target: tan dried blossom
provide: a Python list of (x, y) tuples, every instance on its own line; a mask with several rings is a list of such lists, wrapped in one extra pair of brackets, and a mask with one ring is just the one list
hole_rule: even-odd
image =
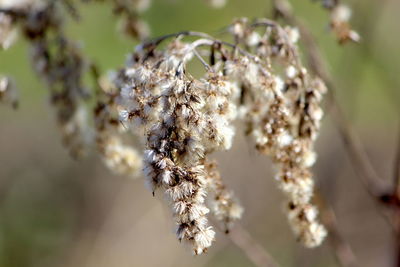
[(97, 148), (106, 166), (113, 172), (117, 174), (137, 178), (142, 168), (142, 160), (135, 147), (134, 147), (123, 140), (123, 136), (126, 130), (118, 119), (118, 106), (116, 103), (116, 95), (112, 86), (107, 78), (103, 77), (102, 81), (99, 81), (101, 91), (102, 99), (99, 99), (94, 111), (95, 127), (95, 136)]
[[(326, 231), (317, 221), (317, 217), (305, 217), (300, 216), (308, 206), (315, 209), (310, 203), (313, 192), (313, 181), (309, 169), (315, 161), (315, 155), (313, 144), (318, 134), (320, 122), (323, 113), (319, 103), (326, 89), (320, 79), (311, 77), (301, 63), (295, 43), (298, 38), (297, 29), (283, 28), (271, 21), (261, 20), (252, 25), (244, 24), (244, 31), (251, 31), (260, 26), (267, 27), (258, 44), (254, 48), (258, 57), (258, 62), (247, 60), (229, 62), (228, 69), (233, 78), (242, 83), (244, 92), (247, 96), (248, 104), (245, 104), (245, 117), (249, 127), (248, 132), (254, 136), (257, 149), (264, 154), (270, 155), (279, 168), (277, 178), (280, 187), (287, 195), (293, 209), (288, 211), (289, 220), (296, 235), (306, 246), (311, 247), (319, 245), (326, 235)], [(236, 35), (237, 39), (244, 45), (249, 46), (245, 36)], [(281, 75), (274, 70), (276, 65), (283, 65), (285, 71)], [(293, 216), (294, 210), (298, 216)]]
[(348, 41), (359, 42), (360, 40), (360, 35), (356, 31), (352, 30), (349, 23), (351, 16), (351, 10), (347, 5), (339, 4), (333, 8), (330, 12), (331, 12), (330, 19), (331, 19), (330, 26), (333, 31), (337, 37), (339, 43), (344, 43)]
[[(224, 190), (221, 178), (213, 178), (205, 165), (209, 154), (217, 150), (226, 150), (231, 147), (234, 129), (231, 123), (236, 117), (236, 104), (239, 94), (239, 88), (225, 78), (222, 74), (208, 66), (204, 79), (195, 79), (186, 73), (186, 63), (195, 57), (200, 57), (196, 50), (200, 46), (212, 46), (214, 42), (208, 39), (199, 39), (191, 43), (183, 43), (178, 39), (169, 45), (165, 51), (153, 50), (151, 44), (139, 46), (127, 68), (123, 70), (117, 78), (115, 84), (120, 90), (119, 106), (126, 108), (120, 111), (120, 119), (135, 131), (144, 132), (146, 137), (146, 149), (144, 155), (144, 171), (147, 182), (153, 193), (161, 188), (170, 200), (174, 216), (177, 223), (177, 237), (190, 243), (195, 254), (200, 254), (208, 249), (214, 239), (214, 232), (207, 222), (206, 215), (209, 211), (205, 203), (207, 192), (211, 190), (220, 197), (220, 209), (216, 210), (217, 216), (227, 223), (224, 213), (229, 212), (226, 202), (228, 195)], [(240, 212), (232, 211), (233, 215), (229, 218), (229, 222), (240, 217)]]
[(335, 34), (338, 41), (341, 44), (345, 43), (349, 41), (355, 42), (359, 42), (361, 38), (357, 32), (353, 30), (349, 22), (352, 14), (352, 10), (346, 4), (342, 4), (340, 0), (322, 0), (322, 6), (328, 10), (330, 14), (330, 27), (334, 34)]

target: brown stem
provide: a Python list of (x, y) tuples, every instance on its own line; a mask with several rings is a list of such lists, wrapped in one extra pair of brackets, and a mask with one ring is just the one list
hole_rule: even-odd
[(227, 235), (236, 246), (239, 247), (256, 266), (269, 267), (275, 267), (279, 266), (274, 260), (268, 252), (255, 240), (252, 237), (240, 224), (236, 224), (234, 228), (231, 232)]
[(395, 259), (394, 266), (400, 267), (400, 212), (399, 210), (395, 210), (394, 218), (396, 230), (395, 231), (395, 237), (394, 244), (395, 252), (394, 250)]
[(399, 126), (397, 145), (397, 149), (394, 162), (393, 176), (394, 184), (394, 193), (399, 200), (400, 198), (400, 128)]
[[(395, 199), (399, 201), (400, 199), (400, 132), (399, 130), (398, 137), (398, 141), (396, 153), (394, 162), (393, 181), (393, 194)], [(400, 267), (400, 208), (399, 210), (398, 208), (394, 210), (394, 217), (395, 231), (395, 235), (394, 246), (396, 250), (395, 249), (396, 261), (395, 266)]]
[(357, 259), (351, 247), (340, 232), (335, 213), (333, 209), (329, 203), (325, 200), (320, 192), (317, 190), (315, 194), (321, 204), (322, 208), (322, 212), (321, 216), (323, 222), (327, 228), (329, 233), (328, 240), (333, 249), (336, 258), (340, 265), (346, 267), (354, 267), (359, 266)]

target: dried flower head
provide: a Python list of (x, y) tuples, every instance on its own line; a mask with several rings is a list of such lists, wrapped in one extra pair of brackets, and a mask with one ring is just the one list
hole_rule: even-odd
[(352, 30), (349, 23), (351, 16), (352, 11), (348, 6), (341, 4), (334, 7), (331, 11), (330, 20), (331, 18), (330, 26), (333, 31), (336, 35), (339, 42), (343, 43), (347, 41), (360, 42), (360, 35), (356, 31)]
[(330, 17), (330, 21), (329, 25), (331, 30), (335, 34), (337, 39), (340, 44), (343, 44), (349, 41), (356, 42), (360, 42), (360, 35), (356, 31), (351, 28), (350, 22), (352, 11), (347, 5), (342, 4), (340, 0), (321, 0), (323, 7), (329, 11)]
[(197, 46), (211, 44), (210, 40), (200, 39), (190, 44), (181, 43), (178, 39), (170, 45), (166, 51), (158, 51), (150, 56), (148, 50), (138, 50), (133, 57), (135, 61), (130, 63), (128, 67), (121, 72), (116, 82), (120, 90), (119, 104), (123, 107), (120, 112), (120, 118), (134, 130), (139, 131), (144, 131), (146, 138), (146, 149), (144, 153), (144, 171), (147, 182), (153, 193), (157, 190), (163, 190), (171, 203), (172, 209), (177, 225), (177, 235), (179, 239), (190, 243), (195, 254), (200, 254), (208, 248), (214, 239), (214, 232), (208, 224), (206, 215), (209, 211), (205, 204), (208, 187), (208, 174), (205, 168), (205, 162), (207, 155), (216, 150), (227, 149), (232, 145), (233, 130), (229, 123), (232, 118), (234, 108), (230, 107), (230, 98), (233, 94), (234, 88), (218, 74), (208, 73), (204, 79), (198, 80), (185, 74), (186, 64), (192, 57)]

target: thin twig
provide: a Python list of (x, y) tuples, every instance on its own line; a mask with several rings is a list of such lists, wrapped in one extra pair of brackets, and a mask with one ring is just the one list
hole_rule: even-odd
[[(248, 233), (246, 229), (241, 226), (240, 224), (236, 224), (234, 228), (226, 236), (239, 248), (246, 254), (249, 260), (251, 260), (254, 265), (261, 267), (275, 267), (279, 266), (268, 252)], [(225, 232), (221, 228), (221, 232)]]
[(203, 58), (198, 52), (195, 48), (193, 48), (193, 52), (194, 54), (199, 60), (205, 68), (208, 71), (212, 71), (212, 68), (210, 66)]
[(214, 38), (206, 33), (193, 31), (180, 31), (180, 32), (164, 35), (152, 40), (147, 41), (142, 44), (142, 47), (146, 48), (150, 47), (157, 46), (163, 42), (164, 41), (171, 38), (176, 38), (182, 36), (187, 36), (198, 37), (202, 38), (209, 39), (213, 40)]
[(260, 63), (260, 59), (256, 56), (250, 53), (234, 44), (224, 41), (220, 40), (202, 32), (190, 31), (182, 31), (180, 32), (174, 33), (161, 36), (155, 39), (142, 43), (140, 47), (146, 49), (152, 50), (153, 49), (159, 45), (164, 41), (170, 38), (177, 38), (183, 36), (197, 37), (207, 39), (219, 44), (229, 47), (236, 50), (241, 54), (247, 57), (251, 60), (252, 60), (256, 63)]
[(327, 227), (330, 235), (328, 240), (331, 244), (335, 253), (338, 262), (340, 262), (342, 266), (348, 267), (352, 267), (359, 266), (357, 260), (351, 247), (348, 242), (344, 240), (343, 236), (340, 232), (338, 227), (335, 214), (331, 207), (326, 207), (323, 211), (323, 215), (326, 227)]
[(326, 201), (322, 194), (317, 190), (315, 194), (321, 204), (322, 208), (322, 212), (321, 217), (323, 222), (327, 228), (329, 233), (328, 240), (333, 249), (336, 258), (340, 265), (346, 267), (354, 267), (359, 266), (357, 259), (351, 247), (340, 232), (337, 221), (335, 213), (333, 209), (330, 204)]

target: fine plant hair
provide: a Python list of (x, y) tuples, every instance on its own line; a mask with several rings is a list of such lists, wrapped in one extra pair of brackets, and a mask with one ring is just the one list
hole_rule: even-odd
[[(149, 39), (150, 30), (139, 14), (150, 5), (150, 0), (81, 0), (86, 4), (93, 2), (108, 2), (116, 15), (120, 17), (122, 33), (141, 42), (128, 57), (124, 67), (104, 75), (95, 63), (85, 57), (78, 45), (64, 33), (65, 16), (79, 19), (78, 1), (66, 0), (26, 0), (17, 2), (7, 1), (0, 6), (0, 47), (7, 50), (15, 40), (18, 29), (30, 46), (32, 66), (47, 86), (63, 143), (73, 157), (80, 158), (93, 148), (107, 167), (114, 173), (132, 177), (144, 176), (150, 193), (165, 195), (174, 221), (178, 240), (188, 244), (194, 254), (202, 254), (210, 248), (215, 240), (215, 231), (209, 220), (210, 212), (218, 223), (216, 227), (229, 234), (235, 222), (241, 218), (244, 210), (227, 181), (220, 173), (213, 153), (219, 151), (227, 152), (235, 145), (233, 139), (238, 130), (252, 138), (254, 149), (272, 160), (276, 170), (275, 179), (278, 187), (286, 197), (284, 211), (296, 240), (310, 248), (320, 245), (329, 232), (336, 241), (334, 248), (340, 262), (345, 266), (353, 265), (352, 252), (330, 219), (325, 227), (320, 221), (318, 209), (314, 203), (314, 180), (311, 168), (316, 162), (317, 154), (314, 148), (324, 114), (321, 103), (326, 93), (334, 106), (338, 123), (345, 140), (350, 143), (349, 150), (362, 170), (360, 176), (366, 180), (367, 190), (377, 199), (398, 198), (400, 190), (388, 195), (374, 191), (369, 170), (370, 165), (353, 134), (344, 121), (333, 94), (335, 87), (319, 53), (315, 40), (304, 24), (295, 16), (288, 0), (273, 0), (274, 20), (265, 18), (250, 20), (246, 18), (235, 19), (226, 29), (227, 39), (219, 39), (203, 32), (183, 31)], [(329, 27), (340, 44), (360, 41), (360, 36), (350, 25), (351, 9), (336, 0), (321, 0), (321, 6), (329, 12)], [(17, 81), (3, 75), (0, 79), (0, 101), (15, 108), (18, 106)], [(247, 233), (239, 226), (242, 235), (230, 237), (251, 258), (259, 248), (249, 252), (249, 247), (239, 245), (247, 242)], [(225, 0), (204, 1), (215, 7), (223, 7)], [(193, 63), (201, 66), (202, 74), (192, 72)], [(90, 85), (84, 82), (85, 75), (92, 75), (94, 83)], [(274, 265), (268, 255), (261, 256), (270, 266)], [(306, 54), (309, 68), (302, 61), (302, 51)], [(302, 41), (305, 47), (303, 51), (298, 46)], [(277, 19), (283, 19), (285, 24), (278, 23)], [(257, 265), (263, 264), (254, 260)]]

